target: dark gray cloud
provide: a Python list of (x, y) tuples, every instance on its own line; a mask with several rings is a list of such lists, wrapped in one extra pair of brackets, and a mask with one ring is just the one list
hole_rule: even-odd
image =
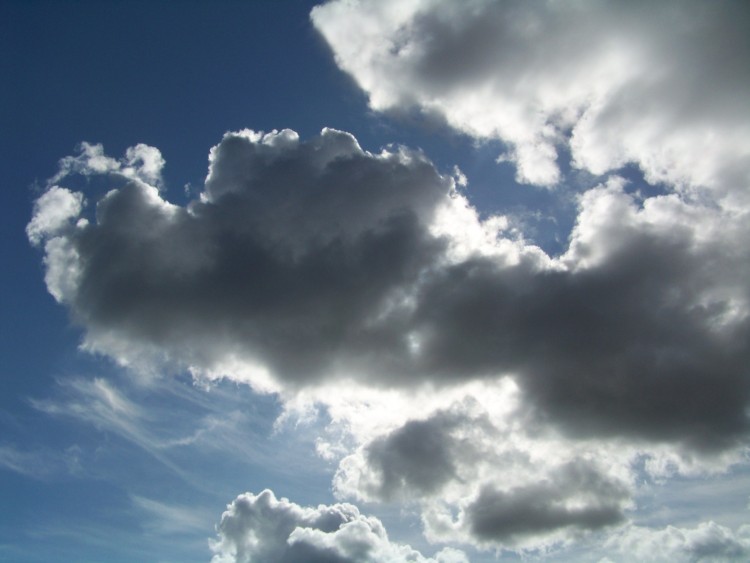
[[(107, 171), (116, 187), (99, 199), (90, 222), (80, 217), (83, 197), (56, 186), (39, 199), (28, 231), (32, 242), (45, 245), (48, 288), (86, 330), (85, 346), (136, 367), (155, 363), (289, 390), (347, 377), (374, 386), (416, 387), (426, 382), (447, 385), (505, 374), (513, 376), (539, 417), (580, 436), (621, 436), (677, 444), (706, 452), (728, 448), (744, 442), (748, 428), (750, 307), (750, 234), (744, 215), (666, 195), (641, 202), (616, 180), (585, 193), (567, 254), (555, 260), (500, 236), (492, 254), (476, 249), (458, 257), (449, 250), (463, 235), (460, 228), (450, 235), (435, 230), (436, 221), (467, 221), (452, 213), (454, 179), (439, 174), (425, 156), (403, 148), (375, 155), (362, 151), (349, 134), (329, 130), (303, 143), (292, 132), (228, 134), (213, 151), (205, 192), (184, 208), (170, 204), (136, 174)], [(373, 449), (373, 460), (397, 451), (421, 430), (418, 425)], [(414, 478), (430, 490), (451, 470), (437, 462), (431, 478)], [(58, 201), (66, 204), (58, 214), (50, 210)]]
[(619, 482), (611, 480), (583, 461), (577, 461), (560, 468), (550, 480), (505, 491), (489, 486), (482, 488), (475, 500), (465, 508), (465, 517), (470, 533), (481, 541), (511, 545), (515, 542), (533, 536), (543, 536), (552, 532), (568, 529), (583, 530), (595, 530), (620, 523), (624, 520), (623, 503), (629, 496), (629, 490)]
[(467, 563), (464, 554), (458, 550), (446, 549), (437, 553), (434, 559), (425, 556), (408, 546), (390, 542), (382, 523), (376, 518), (362, 515), (356, 507), (350, 504), (320, 505), (316, 508), (300, 506), (284, 498), (277, 499), (272, 491), (265, 490), (258, 494), (246, 493), (237, 497), (228, 507), (217, 528), (219, 538), (211, 544), (215, 554), (211, 563), (296, 563), (302, 561), (312, 563), (357, 563), (389, 561), (396, 563), (409, 561), (417, 563)]
[[(201, 369), (218, 369), (229, 358), (261, 364), (288, 383), (356, 370), (358, 365), (386, 358), (404, 348), (396, 329), (377, 316), (414, 284), (420, 272), (435, 261), (444, 245), (426, 230), (436, 206), (452, 190), (453, 180), (439, 175), (430, 162), (418, 153), (403, 150), (375, 155), (363, 152), (349, 134), (328, 130), (308, 143), (299, 143), (291, 131), (259, 137), (249, 133), (227, 136), (211, 153), (211, 169), (202, 198), (183, 208), (167, 204), (150, 185), (132, 180), (97, 201), (95, 220), (64, 229), (46, 208), (39, 208), (29, 228), (34, 242), (46, 237), (49, 290), (71, 309), (75, 320), (87, 329), (87, 345), (131, 363), (147, 353)], [(68, 195), (71, 210), (81, 207), (78, 196)]]
[(745, 435), (748, 421), (745, 411), (750, 391), (747, 372), (749, 327), (746, 319), (728, 332), (712, 331), (713, 320), (727, 304), (695, 305), (699, 272), (707, 263), (682, 247), (683, 241), (640, 237), (610, 263), (572, 275), (568, 272), (524, 272), (522, 268), (504, 269), (487, 259), (478, 259), (448, 268), (423, 288), (415, 324), (425, 335), (421, 345), (427, 372), (453, 378), (458, 371), (466, 374), (505, 371), (519, 374), (518, 381), (544, 415), (563, 420), (576, 432), (588, 435), (628, 434), (659, 440), (683, 440), (702, 448), (722, 448)]

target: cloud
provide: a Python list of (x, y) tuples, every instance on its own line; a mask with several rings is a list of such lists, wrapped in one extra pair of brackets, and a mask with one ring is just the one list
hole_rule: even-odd
[(709, 4), (698, 2), (623, 3), (613, 2), (472, 2), (469, 7), (444, 0), (332, 1), (312, 9), (311, 20), (330, 46), (340, 68), (351, 75), (368, 96), (371, 108), (381, 111), (419, 111), (440, 117), (459, 131), (481, 140), (500, 139), (509, 149), (500, 159), (515, 162), (518, 181), (552, 187), (561, 180), (560, 162), (570, 153), (573, 165), (599, 175), (631, 163), (637, 164), (650, 181), (684, 186), (707, 186), (747, 202), (745, 188), (750, 178), (750, 133), (748, 92), (750, 73), (745, 62), (750, 56), (750, 42), (745, 31), (750, 15), (744, 2), (722, 1)]
[(167, 470), (168, 479), (179, 478), (182, 483), (201, 493), (221, 491), (222, 499), (227, 493), (229, 478), (216, 481), (216, 459), (222, 459), (221, 474), (230, 476), (237, 468), (273, 468), (274, 475), (295, 480), (303, 469), (307, 479), (322, 479), (326, 471), (325, 463), (316, 458), (311, 442), (310, 433), (281, 424), (273, 424), (281, 409), (274, 398), (255, 394), (246, 386), (238, 388), (234, 383), (215, 383), (209, 392), (203, 387), (187, 384), (184, 379), (164, 377), (150, 380), (123, 378), (92, 378), (67, 376), (58, 378), (54, 389), (47, 396), (28, 400), (35, 410), (55, 419), (53, 423), (73, 423), (95, 428), (99, 435), (93, 439), (100, 445), (92, 450), (82, 442), (61, 452), (0, 447), (0, 465), (40, 478), (54, 478), (62, 474), (103, 476), (121, 472), (123, 460), (139, 459), (154, 471)]
[(28, 225), (26, 231), (31, 243), (37, 246), (43, 238), (52, 236), (65, 227), (72, 218), (76, 218), (81, 212), (83, 204), (83, 197), (81, 193), (74, 193), (69, 190), (56, 186), (52, 186), (35, 201), (33, 219)]
[(487, 487), (481, 489), (478, 496), (465, 509), (465, 517), (471, 534), (481, 541), (502, 542), (510, 545), (529, 536), (539, 536), (567, 529), (595, 530), (620, 523), (624, 520), (622, 503), (628, 496), (629, 490), (621, 484), (608, 479), (589, 465), (580, 461), (562, 466), (552, 479), (508, 491)]
[[(552, 257), (510, 229), (507, 217), (483, 218), (456, 189), (457, 173), (442, 174), (423, 153), (398, 146), (368, 153), (347, 133), (328, 129), (304, 142), (292, 131), (227, 133), (209, 155), (209, 172), (203, 192), (185, 205), (175, 205), (142, 175), (125, 177), (119, 168), (135, 158), (71, 157), (40, 199), (28, 228), (31, 242), (44, 248), (47, 287), (85, 331), (83, 348), (107, 355), (139, 374), (188, 370), (200, 381), (226, 379), (279, 395), (288, 416), (318, 409), (330, 418), (331, 435), (319, 437), (319, 451), (338, 464), (333, 489), (341, 498), (415, 503), (428, 539), (526, 551), (565, 545), (578, 537), (624, 523), (633, 502), (637, 463), (649, 477), (719, 471), (736, 462), (747, 445), (750, 349), (750, 225), (745, 211), (681, 191), (646, 198), (617, 175), (579, 195), (577, 219), (564, 253)], [(214, 424), (206, 418), (187, 435), (165, 437), (144, 425), (145, 413), (105, 382), (76, 382), (70, 401), (35, 403), (51, 414), (71, 414), (123, 436), (170, 464), (164, 449), (204, 441)], [(304, 549), (331, 557), (356, 557), (344, 545), (378, 554), (387, 540), (357, 515), (347, 512), (352, 523), (328, 532), (306, 524), (289, 528), (271, 550)], [(229, 522), (216, 557), (244, 557), (257, 541), (233, 531)], [(101, 194), (63, 188), (78, 175), (100, 178), (107, 189)], [(56, 198), (66, 204), (57, 216), (48, 210)]]
[[(101, 145), (82, 143), (77, 155), (65, 157), (34, 206), (26, 235), (43, 253), (47, 288), (83, 330), (83, 349), (108, 356), (139, 375), (188, 372), (202, 382), (226, 379), (277, 394), (288, 418), (318, 411), (331, 422), (316, 444), (327, 460), (338, 463), (332, 487), (338, 499), (405, 503), (420, 514), (427, 541), (537, 554), (605, 533), (614, 535), (604, 547), (641, 558), (698, 560), (747, 557), (747, 529), (732, 531), (714, 523), (655, 531), (629, 523), (645, 480), (724, 471), (747, 451), (750, 404), (750, 229), (747, 192), (750, 170), (748, 9), (740, 2), (583, 3), (415, 0), (332, 1), (313, 10), (312, 21), (330, 45), (338, 64), (365, 90), (375, 111), (423, 112), (478, 140), (499, 140), (506, 146), (499, 160), (515, 163), (518, 181), (550, 187), (563, 182), (568, 167), (608, 176), (579, 194), (575, 223), (561, 254), (550, 255), (524, 238), (509, 216), (482, 217), (460, 190), (471, 180), (453, 166), (443, 172), (420, 151), (394, 145), (369, 153), (349, 133), (328, 129), (304, 141), (293, 130), (228, 132), (209, 153), (209, 172), (201, 192), (183, 206), (168, 201), (161, 174), (165, 162), (157, 148), (136, 144), (119, 159), (107, 155)], [(465, 555), (447, 548), (432, 558), (389, 540), (382, 523), (346, 503), (308, 508), (266, 492), (237, 496), (220, 520), (213, 561), (465, 561)], [(105, 379), (62, 381), (60, 398), (31, 401), (42, 412), (82, 420), (137, 445), (186, 480), (193, 477), (173, 452), (188, 447), (276, 460), (285, 454), (239, 439), (252, 423), (239, 411), (181, 408), (179, 435), (165, 430), (158, 415)], [(184, 508), (134, 496), (131, 500), (167, 532), (198, 528), (198, 520)], [(38, 453), (2, 446), (0, 465), (29, 475)], [(644, 180), (629, 181), (613, 173), (628, 164), (639, 166)]]
[(161, 172), (165, 163), (160, 151), (156, 148), (141, 143), (127, 149), (124, 157), (118, 160), (106, 155), (102, 145), (83, 142), (79, 146), (80, 151), (78, 155), (65, 157), (60, 160), (58, 173), (49, 182), (53, 184), (72, 175), (79, 174), (85, 176), (108, 174), (120, 176), (124, 179), (137, 180), (161, 187), (162, 181)]
[(76, 474), (80, 469), (77, 457), (78, 452), (76, 446), (72, 446), (61, 452), (47, 449), (21, 449), (11, 444), (0, 444), (0, 468), (12, 471), (25, 476), (40, 480), (48, 480), (63, 474)]
[[(426, 230), (438, 204), (454, 186), (452, 178), (440, 176), (425, 157), (406, 148), (375, 155), (362, 151), (351, 135), (327, 129), (317, 138), (302, 144), (291, 130), (263, 135), (247, 131), (228, 135), (212, 150), (210, 171), (202, 197), (183, 208), (164, 201), (154, 187), (136, 179), (110, 191), (97, 202), (95, 223), (71, 220), (65, 233), (47, 233), (47, 280), (51, 293), (71, 308), (76, 321), (87, 328), (85, 348), (110, 354), (126, 365), (164, 360), (205, 373), (237, 375), (241, 364), (254, 385), (274, 387), (268, 372), (289, 382), (303, 378), (314, 379), (328, 373), (354, 372), (381, 352), (403, 348), (385, 319), (377, 317), (393, 302), (402, 299), (424, 267), (434, 262), (443, 244)], [(43, 221), (41, 203), (30, 226)]]
[(211, 543), (215, 555), (211, 563), (249, 563), (255, 561), (278, 563), (297, 561), (319, 562), (376, 562), (380, 561), (433, 563), (464, 563), (468, 561), (462, 552), (449, 548), (442, 550), (434, 558), (427, 558), (408, 546), (391, 542), (381, 522), (376, 518), (363, 515), (351, 504), (320, 505), (316, 508), (300, 506), (284, 498), (277, 499), (272, 491), (266, 489), (257, 495), (248, 492), (239, 496), (229, 505), (218, 526), (219, 539)]
[(427, 420), (412, 420), (386, 436), (380, 437), (367, 445), (365, 454), (368, 465), (379, 474), (377, 489), (373, 491), (379, 497), (390, 498), (400, 491), (408, 495), (423, 495), (439, 490), (441, 486), (456, 476), (456, 470), (453, 459), (455, 449), (458, 445), (451, 432), (455, 422), (448, 417), (438, 414)]
[(130, 400), (109, 382), (101, 377), (90, 380), (73, 378), (58, 381), (68, 395), (67, 400), (61, 401), (32, 399), (31, 403), (36, 409), (51, 415), (68, 415), (84, 419), (99, 428), (111, 430), (131, 440), (142, 444), (150, 449), (155, 447), (154, 440), (145, 436), (139, 425), (146, 415), (141, 408)]
[(134, 402), (124, 393), (104, 378), (95, 378), (91, 380), (82, 378), (59, 379), (58, 383), (62, 392), (61, 397), (44, 399), (31, 399), (30, 403), (37, 410), (52, 416), (65, 416), (87, 423), (104, 432), (110, 432), (146, 451), (152, 457), (184, 479), (191, 480), (185, 469), (172, 461), (164, 452), (166, 444), (152, 431), (151, 416), (140, 406)]
[(682, 528), (670, 526), (660, 530), (634, 526), (629, 526), (607, 541), (607, 547), (614, 548), (627, 555), (628, 559), (635, 557), (640, 561), (715, 562), (747, 560), (750, 555), (750, 527), (742, 526), (736, 531), (710, 521), (701, 523), (693, 528)]
[(148, 517), (148, 526), (143, 526), (150, 531), (154, 531), (160, 534), (186, 534), (205, 531), (210, 528), (210, 523), (206, 521), (206, 515), (205, 510), (200, 510), (190, 507), (168, 504), (151, 499), (136, 495), (132, 495), (131, 500), (134, 506), (143, 511)]
[[(341, 459), (334, 481), (334, 492), (341, 497), (372, 501), (399, 501), (416, 504), (420, 510), (427, 537), (436, 542), (451, 540), (480, 546), (531, 552), (561, 546), (586, 533), (625, 523), (627, 511), (634, 507), (635, 476), (631, 467), (644, 450), (627, 445), (569, 440), (546, 428), (535, 425), (520, 406), (502, 411), (496, 403), (512, 399), (509, 389), (487, 389), (484, 397), (471, 389), (464, 397), (434, 411), (424, 418), (412, 419), (384, 433), (376, 432), (353, 452)], [(368, 412), (375, 419), (380, 415), (378, 406)]]
[[(455, 190), (454, 178), (441, 175), (423, 154), (399, 147), (376, 155), (362, 150), (351, 135), (329, 129), (305, 143), (289, 130), (264, 134), (247, 131), (229, 134), (211, 151), (209, 176), (200, 198), (183, 207), (168, 203), (153, 186), (135, 178), (100, 197), (90, 222), (70, 214), (39, 235), (44, 240), (48, 288), (86, 330), (84, 348), (108, 355), (135, 369), (190, 369), (197, 377), (226, 377), (283, 394), (332, 381), (355, 380), (374, 386), (416, 387), (426, 383), (448, 386), (510, 374), (538, 415), (581, 437), (620, 436), (676, 444), (705, 453), (738, 446), (747, 434), (750, 381), (747, 375), (750, 298), (748, 291), (750, 232), (744, 212), (722, 209), (673, 194), (644, 199), (626, 191), (624, 180), (615, 177), (581, 196), (579, 214), (566, 252), (557, 258), (497, 230), (502, 221), (482, 221)], [(66, 202), (82, 198), (53, 186), (37, 205), (30, 226), (45, 223), (47, 194), (65, 194)]]
[[(546, 414), (567, 425), (572, 432), (588, 435), (629, 434), (657, 440), (684, 440), (699, 449), (721, 448), (745, 434), (748, 385), (744, 342), (748, 334), (746, 266), (748, 262), (739, 241), (749, 239), (740, 215), (732, 217), (706, 207), (687, 205), (675, 196), (654, 197), (640, 206), (616, 181), (585, 193), (568, 252), (561, 259), (566, 269), (539, 269), (532, 261), (508, 267), (489, 257), (477, 257), (436, 272), (420, 289), (412, 329), (420, 339), (420, 358), (434, 377), (483, 373), (516, 373), (519, 385)], [(729, 257), (743, 255), (740, 263)]]

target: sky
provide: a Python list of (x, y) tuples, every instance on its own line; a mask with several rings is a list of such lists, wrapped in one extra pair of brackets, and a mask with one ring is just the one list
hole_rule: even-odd
[(0, 561), (280, 563), (553, 561), (594, 563), (747, 561), (750, 553), (750, 9), (742, 0), (637, 2), (587, 1), (385, 0), (166, 2), (0, 0), (0, 200), (3, 267), (0, 271)]

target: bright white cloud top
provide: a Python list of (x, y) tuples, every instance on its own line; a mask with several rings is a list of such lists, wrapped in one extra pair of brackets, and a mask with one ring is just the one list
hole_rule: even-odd
[(638, 163), (650, 181), (706, 186), (747, 185), (750, 130), (746, 117), (750, 108), (747, 95), (750, 78), (746, 64), (750, 51), (747, 9), (741, 2), (676, 2), (642, 3), (595, 1), (591, 2), (513, 1), (387, 0), (381, 1), (331, 2), (313, 9), (312, 20), (330, 44), (340, 68), (351, 74), (369, 96), (372, 109), (406, 111), (414, 108), (443, 117), (452, 127), (480, 139), (501, 139), (510, 146), (506, 158), (516, 163), (519, 181), (550, 186), (560, 181), (559, 150), (571, 153), (573, 164), (601, 175), (630, 162)]
[[(606, 550), (660, 560), (743, 559), (749, 552), (746, 528), (732, 530), (707, 521), (692, 529), (650, 529), (632, 524), (643, 480), (718, 473), (747, 460), (750, 399), (750, 206), (750, 66), (747, 7), (738, 2), (686, 3), (377, 1), (334, 1), (314, 9), (311, 16), (342, 69), (352, 75), (376, 111), (422, 111), (479, 140), (501, 140), (521, 182), (551, 187), (566, 181), (565, 170), (580, 168), (601, 178), (578, 196), (578, 214), (565, 251), (555, 256), (530, 243), (501, 216), (483, 218), (461, 191), (467, 179), (458, 171), (442, 173), (423, 152), (398, 145), (368, 153), (350, 133), (327, 129), (307, 140), (290, 130), (229, 132), (211, 151), (203, 192), (183, 206), (168, 202), (161, 191), (163, 159), (157, 148), (138, 144), (117, 161), (97, 145), (83, 144), (80, 155), (66, 158), (35, 206), (27, 231), (30, 242), (43, 248), (47, 288), (85, 332), (83, 346), (141, 374), (189, 371), (201, 382), (230, 379), (282, 397), (289, 417), (306, 417), (314, 406), (332, 420), (317, 444), (320, 455), (337, 463), (333, 489), (343, 500), (405, 503), (418, 509), (426, 539), (437, 544), (540, 553), (593, 541)], [(390, 541), (381, 523), (349, 504), (305, 508), (266, 492), (238, 496), (222, 518), (213, 561), (433, 561), (415, 550)], [(663, 183), (660, 196), (634, 191), (621, 167), (636, 164), (649, 184)], [(69, 187), (75, 176), (104, 178), (106, 192), (85, 194)], [(447, 547), (434, 561), (464, 561), (466, 555)]]

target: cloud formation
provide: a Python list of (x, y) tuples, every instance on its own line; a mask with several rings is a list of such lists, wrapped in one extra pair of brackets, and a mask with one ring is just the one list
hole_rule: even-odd
[[(433, 115), (476, 140), (501, 140), (521, 182), (551, 187), (564, 182), (570, 166), (602, 177), (578, 196), (577, 218), (561, 253), (552, 256), (528, 241), (507, 216), (482, 217), (459, 190), (469, 182), (457, 167), (447, 174), (420, 151), (395, 145), (370, 153), (349, 133), (328, 129), (304, 141), (292, 130), (228, 132), (209, 153), (209, 172), (200, 195), (182, 206), (168, 201), (161, 174), (165, 162), (157, 148), (139, 144), (114, 159), (98, 144), (82, 143), (78, 155), (65, 157), (34, 206), (26, 236), (44, 252), (45, 282), (84, 333), (83, 349), (110, 357), (139, 374), (189, 371), (199, 381), (227, 379), (278, 394), (289, 417), (316, 406), (330, 419), (328, 434), (318, 437), (318, 451), (337, 466), (332, 489), (340, 499), (409, 503), (419, 511), (427, 540), (526, 553), (546, 550), (619, 528), (607, 546), (643, 558), (692, 560), (747, 557), (746, 529), (733, 532), (714, 523), (655, 531), (628, 523), (643, 479), (723, 470), (744, 458), (750, 427), (750, 199), (750, 66), (749, 11), (741, 2), (586, 3), (417, 0), (334, 0), (314, 9), (311, 17), (342, 68), (361, 86), (375, 110)], [(430, 558), (389, 540), (382, 523), (348, 504), (304, 508), (267, 491), (237, 496), (222, 517), (213, 561), (464, 561), (464, 554), (447, 549)], [(64, 399), (31, 402), (39, 411), (81, 419), (136, 444), (179, 473), (164, 451), (192, 443), (233, 448), (242, 418), (208, 416), (179, 437), (149, 430), (147, 412), (102, 378), (63, 383)], [(8, 446), (0, 452), (0, 465), (24, 473), (34, 456)], [(136, 496), (133, 503), (153, 515), (168, 517), (179, 508)], [(628, 163), (639, 167), (644, 180), (626, 180)]]
[(304, 562), (355, 563), (390, 561), (396, 563), (404, 562), (429, 563), (468, 563), (465, 555), (458, 550), (447, 548), (438, 552), (434, 558), (425, 557), (409, 546), (390, 542), (381, 522), (376, 518), (363, 515), (351, 504), (320, 505), (316, 508), (300, 506), (284, 498), (277, 499), (272, 491), (265, 490), (258, 494), (246, 493), (239, 496), (227, 507), (218, 526), (219, 539), (211, 544), (215, 555), (211, 563), (249, 563), (254, 562), (281, 563)]
[(616, 548), (628, 558), (636, 557), (638, 561), (651, 562), (669, 561), (697, 563), (704, 562), (747, 560), (750, 555), (750, 526), (741, 526), (736, 532), (710, 521), (701, 523), (693, 528), (682, 528), (671, 526), (658, 530), (634, 526), (630, 526), (608, 540), (607, 546)]
[(115, 187), (97, 200), (94, 217), (83, 206), (83, 196), (55, 184), (37, 201), (28, 234), (33, 243), (44, 244), (47, 288), (86, 330), (84, 348), (109, 355), (137, 369), (170, 366), (210, 378), (225, 376), (267, 390), (288, 391), (338, 380), (357, 380), (373, 386), (416, 387), (426, 383), (448, 386), (479, 378), (511, 375), (540, 417), (561, 424), (569, 433), (586, 437), (619, 436), (678, 444), (704, 452), (734, 447), (747, 433), (749, 304), (750, 231), (744, 212), (719, 209), (672, 194), (643, 200), (625, 190), (625, 181), (615, 178), (583, 195), (567, 253), (556, 258), (498, 229), (499, 220), (482, 221), (455, 189), (454, 178), (440, 174), (424, 155), (401, 147), (376, 155), (362, 150), (351, 135), (329, 129), (305, 143), (287, 130), (263, 135), (248, 131), (228, 134), (212, 151), (205, 192), (183, 208), (165, 201), (155, 187), (134, 176), (104, 171)]
[[(437, 206), (453, 188), (453, 178), (440, 176), (425, 157), (406, 148), (375, 155), (362, 151), (351, 135), (327, 129), (310, 142), (300, 143), (295, 133), (288, 130), (261, 135), (248, 131), (228, 135), (212, 150), (210, 171), (202, 197), (183, 208), (164, 201), (155, 187), (134, 176), (103, 171), (117, 186), (97, 201), (95, 219), (79, 218), (81, 195), (54, 185), (37, 203), (28, 234), (33, 242), (45, 244), (48, 288), (56, 298), (70, 307), (76, 321), (87, 328), (86, 348), (107, 353), (126, 365), (163, 360), (200, 371), (243, 377), (234, 368), (241, 364), (255, 385), (272, 385), (268, 372), (289, 383), (302, 379), (315, 380), (324, 374), (362, 371), (357, 364), (369, 362), (393, 348), (397, 355), (404, 346), (381, 314), (409, 288), (423, 269), (434, 262), (444, 244), (427, 230)], [(61, 198), (70, 203), (64, 216), (53, 212)], [(82, 173), (94, 174), (100, 169), (89, 166)]]
[[(633, 460), (643, 451), (631, 446), (569, 440), (537, 424), (523, 412), (523, 406), (515, 401), (512, 385), (498, 388), (464, 389), (465, 394), (419, 418), (411, 419), (384, 432), (375, 430), (369, 438), (359, 437), (361, 446), (341, 460), (334, 481), (334, 490), (339, 496), (367, 501), (399, 501), (419, 504), (426, 536), (436, 542), (449, 540), (488, 547), (529, 551), (567, 544), (577, 537), (623, 523), (632, 507), (635, 484), (631, 468)], [(385, 409), (398, 407), (390, 401), (380, 405), (372, 404), (367, 416), (377, 420)]]
[(332, 1), (312, 9), (311, 20), (329, 44), (340, 68), (350, 74), (369, 97), (371, 108), (381, 111), (407, 111), (414, 109), (440, 117), (457, 130), (482, 140), (499, 139), (509, 147), (502, 159), (515, 163), (519, 182), (551, 186), (561, 181), (560, 162), (568, 151), (575, 166), (600, 175), (631, 162), (639, 165), (650, 182), (708, 186), (742, 199), (745, 203), (750, 159), (750, 105), (748, 101), (750, 44), (746, 31), (750, 13), (746, 3), (729, 0), (709, 3), (672, 1), (659, 3), (478, 1), (459, 6), (449, 0)]
[(623, 520), (622, 503), (628, 496), (629, 491), (621, 484), (609, 480), (590, 466), (580, 461), (565, 465), (556, 472), (553, 479), (536, 483), (505, 492), (491, 487), (482, 488), (477, 497), (464, 509), (470, 533), (481, 541), (501, 541), (507, 545), (529, 536), (549, 534), (570, 528), (588, 530), (594, 530), (619, 523)]
[[(520, 551), (546, 549), (625, 524), (637, 493), (636, 466), (649, 478), (720, 470), (737, 461), (747, 445), (750, 397), (750, 225), (746, 195), (750, 171), (750, 126), (748, 122), (747, 11), (740, 3), (635, 5), (474, 2), (461, 8), (444, 1), (374, 2), (329, 2), (313, 10), (312, 21), (332, 47), (337, 62), (368, 94), (374, 110), (425, 112), (478, 139), (503, 141), (521, 182), (550, 186), (561, 182), (567, 165), (608, 177), (579, 195), (576, 221), (561, 254), (549, 255), (509, 228), (508, 217), (482, 218), (458, 190), (468, 182), (459, 170), (443, 174), (422, 152), (392, 145), (377, 154), (362, 149), (351, 134), (329, 129), (306, 141), (291, 130), (229, 133), (210, 151), (208, 176), (200, 196), (183, 206), (167, 202), (162, 190), (160, 151), (140, 144), (115, 160), (98, 145), (83, 144), (79, 155), (65, 158), (37, 203), (26, 233), (33, 244), (44, 248), (47, 288), (85, 330), (84, 347), (140, 372), (189, 370), (200, 379), (226, 378), (280, 394), (290, 413), (307, 402), (321, 405), (331, 420), (331, 435), (318, 438), (319, 452), (338, 463), (333, 489), (341, 498), (415, 503), (429, 539)], [(383, 533), (348, 504), (337, 529), (323, 530), (307, 510), (264, 493), (236, 501), (226, 517), (216, 557), (291, 557), (289, 549), (343, 561), (394, 548)], [(268, 518), (284, 518), (284, 533), (265, 547), (251, 538), (263, 520), (242, 521), (242, 506), (252, 513), (265, 502)], [(104, 414), (117, 411), (106, 388), (88, 386), (97, 422), (133, 434)], [(106, 194), (70, 189), (75, 176), (103, 178)], [(643, 186), (611, 173), (631, 162), (645, 177)], [(661, 182), (660, 195), (646, 196), (640, 190)]]

